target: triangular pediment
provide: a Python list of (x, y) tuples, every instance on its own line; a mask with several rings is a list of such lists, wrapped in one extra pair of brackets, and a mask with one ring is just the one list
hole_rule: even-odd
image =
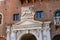
[(42, 22), (38, 21), (30, 20), (24, 20), (19, 22), (15, 24), (14, 24), (12, 28), (16, 30), (22, 30), (27, 29), (31, 29), (34, 28), (32, 29), (42, 27)]
[(39, 21), (29, 20), (24, 20), (26, 21), (21, 21), (15, 24), (16, 25), (29, 25), (38, 24), (43, 23)]
[(25, 25), (36, 24), (34, 22), (26, 21), (20, 24), (21, 25)]

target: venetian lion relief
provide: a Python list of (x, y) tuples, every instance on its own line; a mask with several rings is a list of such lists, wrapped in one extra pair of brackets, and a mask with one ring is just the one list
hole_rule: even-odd
[(25, 19), (29, 19), (33, 17), (34, 15), (34, 6), (28, 6), (26, 7), (22, 7), (21, 10), (21, 18)]

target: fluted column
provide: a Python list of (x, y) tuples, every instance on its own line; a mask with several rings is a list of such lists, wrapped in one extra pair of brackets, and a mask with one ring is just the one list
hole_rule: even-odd
[(11, 40), (17, 40), (16, 37), (16, 31), (12, 31), (11, 34)]
[(51, 28), (47, 28), (47, 40), (51, 40), (50, 29)]
[(47, 40), (47, 36), (46, 27), (43, 27), (43, 40)]
[(51, 40), (50, 31), (50, 24), (49, 26), (50, 22), (44, 22), (44, 27), (45, 25), (44, 30), (45, 28), (44, 33), (46, 38), (43, 40)]
[(9, 33), (7, 33), (7, 38), (5, 39), (9, 40)]
[(7, 35), (7, 40), (11, 40), (11, 35), (10, 26), (7, 26), (7, 33), (6, 31)]
[(10, 32), (7, 32), (7, 40), (10, 40)]
[(43, 40), (43, 34), (41, 29), (39, 32), (39, 40)]

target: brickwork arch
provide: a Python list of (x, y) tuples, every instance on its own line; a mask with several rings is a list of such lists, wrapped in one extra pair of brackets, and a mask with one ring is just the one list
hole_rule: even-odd
[(57, 12), (59, 11), (60, 13), (60, 9), (56, 9), (58, 10), (54, 10), (53, 12), (54, 16), (53, 14), (54, 17), (56, 13)]

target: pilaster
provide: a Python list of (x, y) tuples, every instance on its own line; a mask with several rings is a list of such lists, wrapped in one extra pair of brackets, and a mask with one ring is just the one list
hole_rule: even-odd
[(16, 32), (18, 31), (12, 31), (11, 34), (11, 40), (17, 40), (16, 34), (17, 36)]
[(43, 26), (44, 32), (44, 40), (51, 40), (50, 31), (50, 23), (52, 22), (44, 22), (44, 28)]
[(11, 30), (10, 26), (7, 26), (7, 33), (6, 31), (7, 35), (7, 40), (11, 40)]
[(43, 40), (43, 35), (42, 30), (43, 29), (39, 30), (39, 40)]

